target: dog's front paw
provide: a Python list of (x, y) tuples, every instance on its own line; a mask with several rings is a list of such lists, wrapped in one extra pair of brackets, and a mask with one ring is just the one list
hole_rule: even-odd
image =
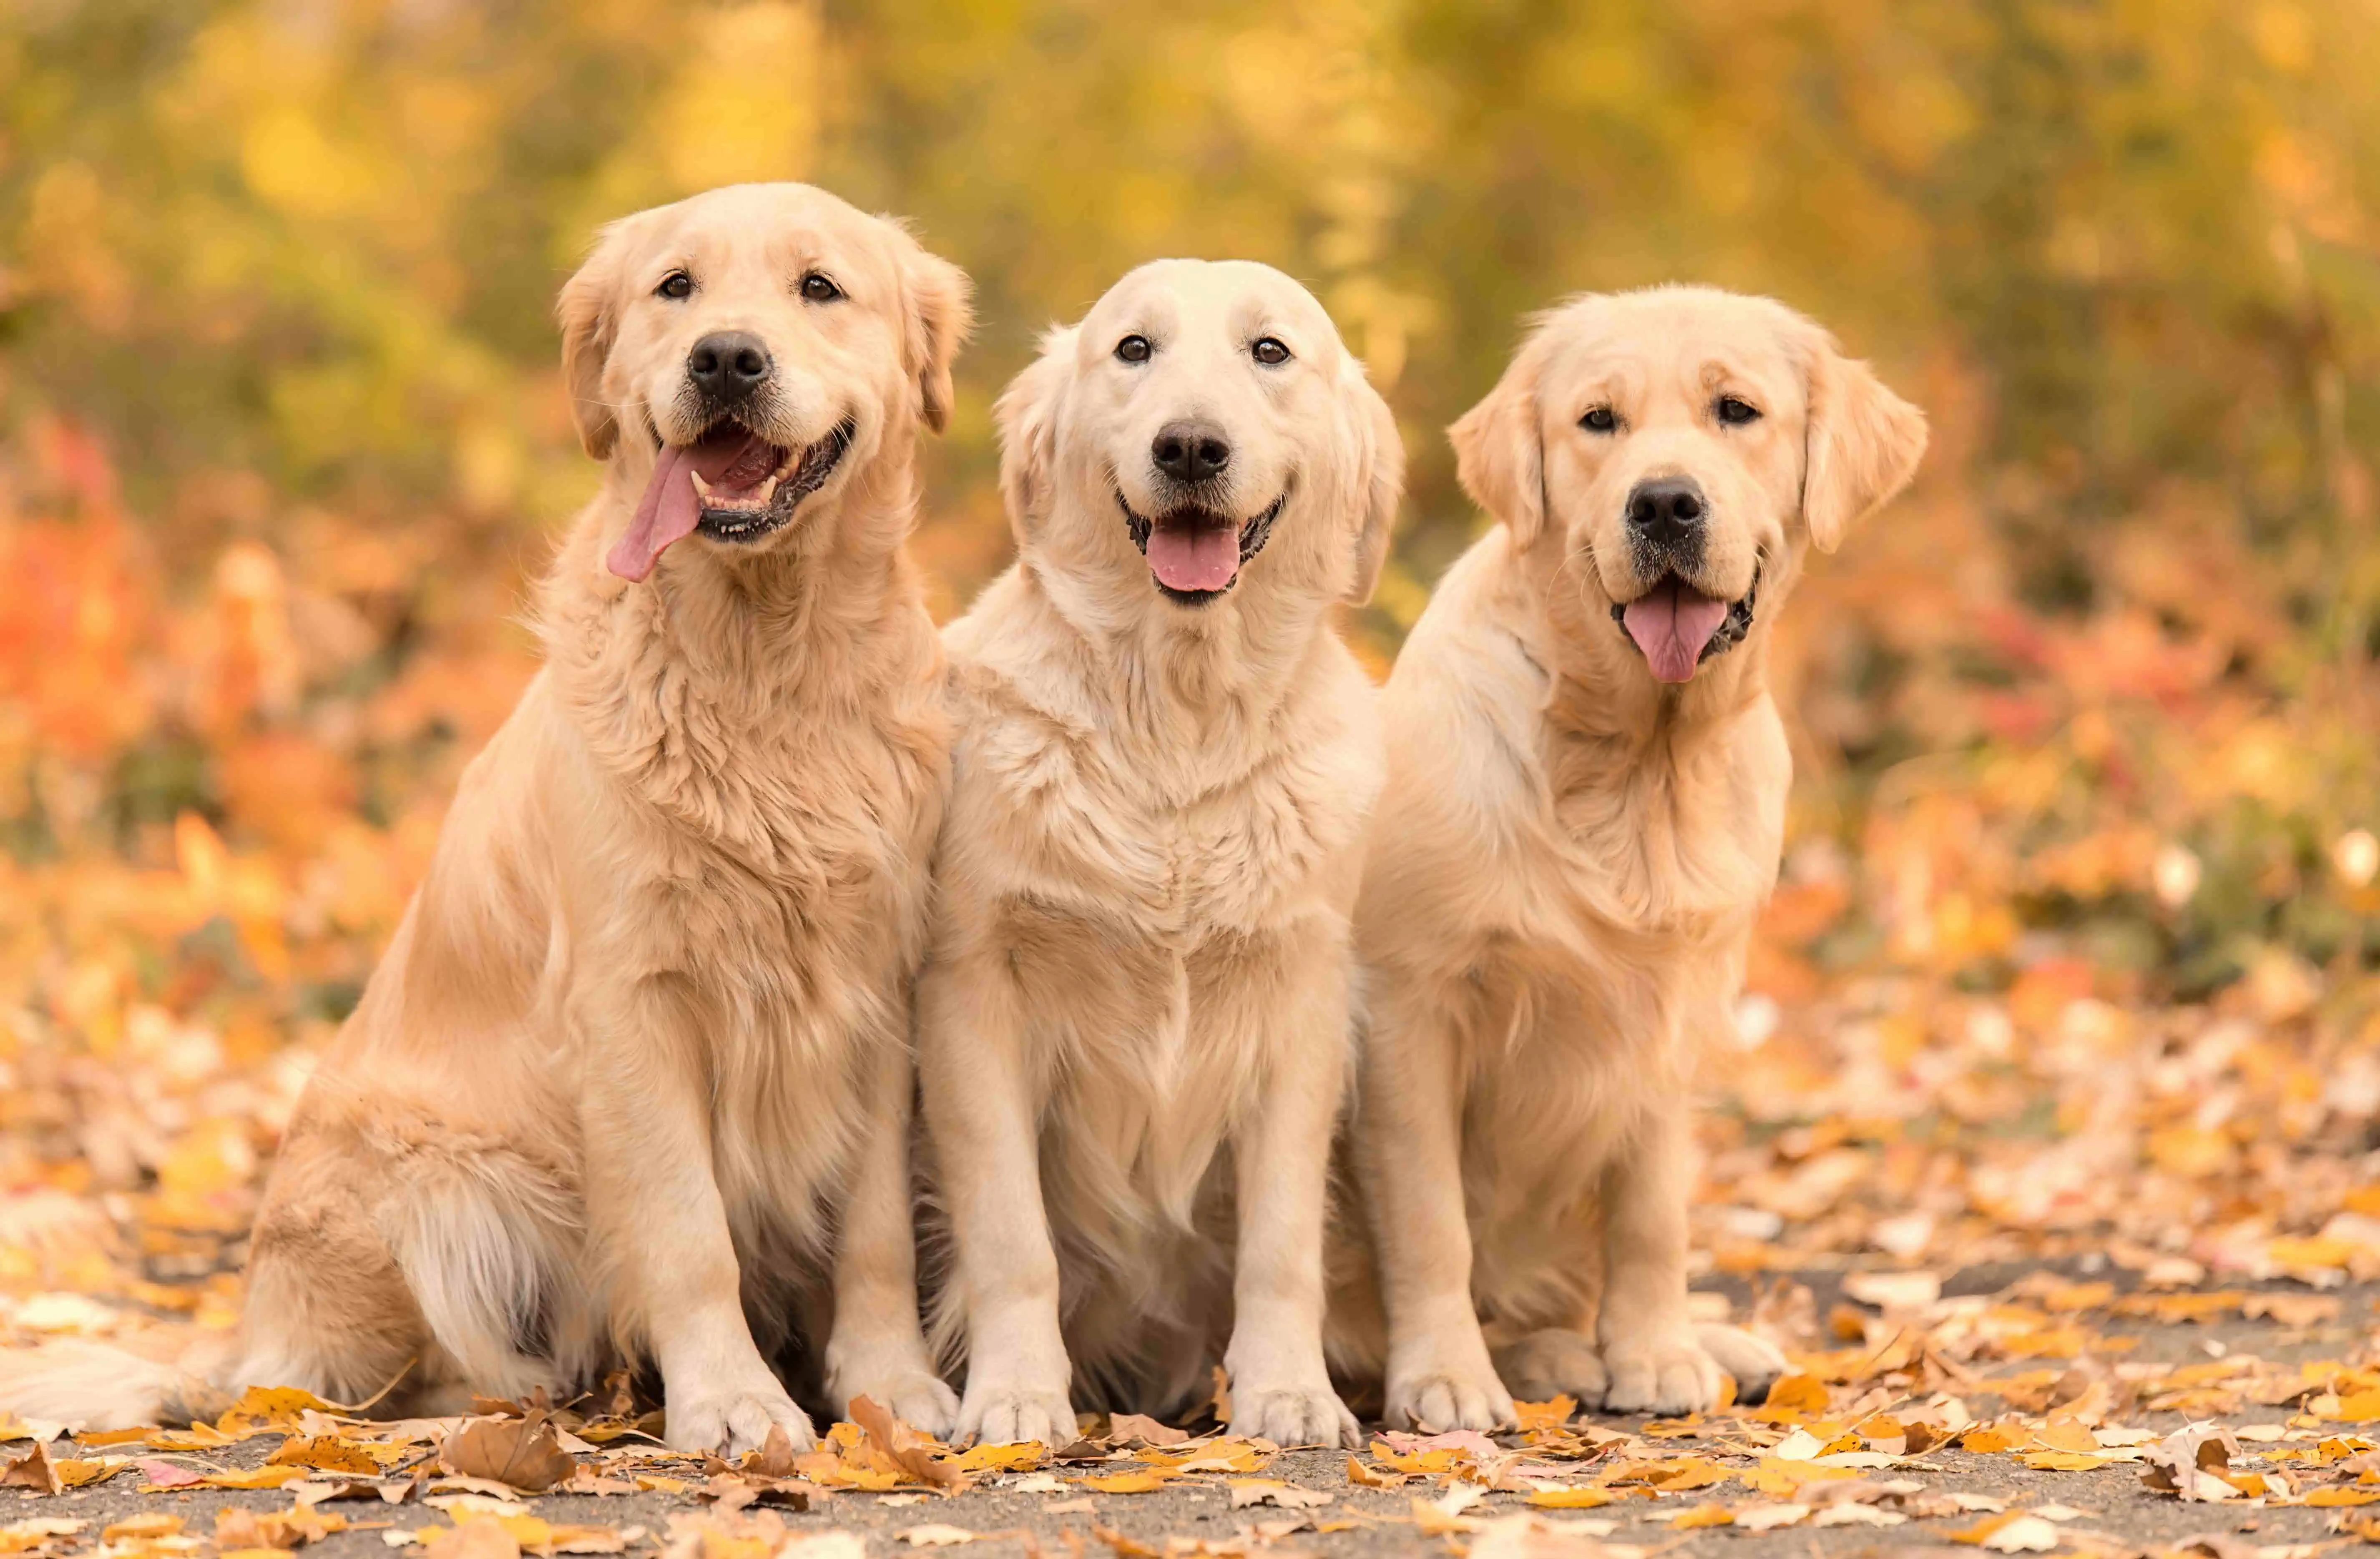
[(1542, 1402), (1567, 1395), (1579, 1404), (1593, 1405), (1604, 1402), (1610, 1384), (1602, 1356), (1591, 1338), (1573, 1329), (1547, 1327), (1496, 1353), (1497, 1371), (1517, 1399)]
[(1231, 1387), (1231, 1430), (1233, 1434), (1263, 1438), (1281, 1446), (1338, 1446), (1359, 1450), (1364, 1444), (1357, 1421), (1327, 1383), (1273, 1385), (1234, 1381)]
[(765, 1383), (715, 1391), (691, 1390), (668, 1392), (665, 1404), (665, 1440), (670, 1448), (689, 1452), (714, 1451), (732, 1457), (761, 1447), (772, 1427), (783, 1429), (795, 1452), (811, 1449), (816, 1440), (810, 1420), (772, 1377)]
[(959, 1416), (959, 1398), (943, 1381), (930, 1372), (921, 1368), (886, 1372), (870, 1377), (859, 1378), (846, 1387), (844, 1401), (864, 1396), (888, 1409), (895, 1418), (938, 1440), (948, 1438)]
[(1451, 1365), (1435, 1364), (1391, 1376), (1386, 1384), (1384, 1418), (1389, 1424), (1429, 1434), (1462, 1430), (1488, 1432), (1512, 1425), (1517, 1418), (1511, 1395), (1494, 1370), (1466, 1370)]
[(1723, 1377), (1720, 1368), (1690, 1332), (1681, 1329), (1620, 1336), (1607, 1341), (1601, 1354), (1609, 1381), (1602, 1407), (1611, 1413), (1676, 1415), (1708, 1409), (1718, 1404)]
[(1791, 1367), (1780, 1350), (1760, 1336), (1739, 1328), (1718, 1323), (1706, 1323), (1696, 1327), (1696, 1340), (1720, 1369), (1735, 1380), (1737, 1401), (1755, 1404), (1765, 1399), (1769, 1388)]
[(971, 1381), (965, 1399), (958, 1410), (956, 1438), (962, 1443), (998, 1444), (1038, 1442), (1055, 1450), (1078, 1439), (1077, 1419), (1063, 1388), (986, 1384), (979, 1387)]

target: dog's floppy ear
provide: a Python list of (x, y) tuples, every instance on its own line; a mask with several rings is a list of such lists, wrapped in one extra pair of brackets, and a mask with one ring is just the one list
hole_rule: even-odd
[(903, 361), (919, 386), (921, 417), (937, 434), (946, 429), (953, 405), (953, 364), (972, 326), (971, 284), (963, 270), (927, 251), (905, 232), (902, 261), (907, 308)]
[(613, 344), (616, 322), (613, 312), (625, 264), (629, 220), (606, 224), (588, 259), (560, 290), (556, 310), (562, 336), (564, 379), (576, 427), (588, 455), (600, 460), (609, 457), (619, 433), (616, 413), (601, 388), (604, 369)]
[(1060, 326), (1044, 334), (1038, 357), (1013, 380), (995, 405), (995, 420), (1002, 446), (1001, 482), (1004, 503), (1021, 546), (1048, 511), (1054, 494), (1056, 429), (1061, 407), (1073, 375), (1075, 345), (1075, 328)]
[(1369, 382), (1361, 365), (1350, 356), (1345, 371), (1356, 427), (1354, 433), (1364, 454), (1359, 469), (1364, 516), (1355, 549), (1355, 572), (1345, 598), (1358, 606), (1371, 599), (1385, 562), (1402, 489), (1404, 452), (1395, 418), (1386, 401)]
[(1458, 480), (1474, 501), (1511, 528), (1515, 545), (1524, 549), (1534, 541), (1545, 523), (1542, 441), (1536, 394), (1539, 353), (1534, 340), (1525, 344), (1488, 394), (1448, 429), (1457, 457)]
[(1864, 362), (1845, 357), (1833, 339), (1821, 332), (1810, 350), (1809, 392), (1803, 509), (1813, 542), (1823, 552), (1834, 552), (1850, 527), (1895, 496), (1911, 482), (1929, 440), (1924, 413), (1888, 389)]

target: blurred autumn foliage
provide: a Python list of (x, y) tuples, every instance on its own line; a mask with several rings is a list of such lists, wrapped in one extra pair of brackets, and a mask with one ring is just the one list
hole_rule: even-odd
[[(1917, 490), (1818, 567), (1786, 618), (1779, 668), (1802, 776), (1786, 877), (1754, 967), (1746, 1113), (1771, 1126), (1863, 1110), (2046, 1134), (2099, 1129), (2075, 1054), (2124, 1055), (2131, 1086), (2219, 1031), (2204, 1069), (2262, 1102), (2206, 1118), (2194, 1083), (2120, 1152), (2185, 1177), (2227, 1174), (2266, 1135), (2352, 1147), (2380, 1098), (2380, 563), (2373, 453), (2380, 419), (2380, 21), (2368, 0), (1690, 0), (1673, 5), (1415, 0), (1162, 6), (1088, 0), (657, 5), (628, 0), (18, 0), (0, 15), (0, 1287), (116, 1288), (55, 1231), (105, 1221), (137, 1231), (140, 1282), (214, 1273), (312, 1048), (353, 1002), (423, 863), (458, 771), (531, 671), (520, 586), (592, 480), (559, 390), (549, 300), (602, 219), (724, 181), (800, 176), (898, 213), (978, 279), (983, 320), (917, 543), (947, 611), (1003, 562), (990, 402), (1047, 321), (1075, 316), (1123, 267), (1160, 253), (1246, 254), (1310, 280), (1390, 393), (1413, 452), (1411, 495), (1390, 578), (1352, 628), (1384, 666), (1438, 574), (1477, 529), (1438, 431), (1492, 382), (1525, 314), (1570, 291), (1690, 278), (1780, 296), (1824, 320), (1933, 414), (1937, 444)], [(1776, 1193), (1788, 1221), (1819, 1217), (1860, 1177), (1828, 1170), (1830, 1194)], [(1832, 1161), (1840, 1129), (1778, 1150), (1779, 1166)], [(1941, 1176), (1870, 1177), (1882, 1208)], [(221, 1313), (219, 1287), (133, 1296)], [(2338, 1201), (2276, 1216), (2316, 1227)]]

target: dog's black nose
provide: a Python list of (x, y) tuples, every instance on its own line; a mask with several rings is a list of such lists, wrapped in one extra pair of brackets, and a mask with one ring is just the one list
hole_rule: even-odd
[(1689, 477), (1667, 477), (1639, 483), (1629, 495), (1626, 513), (1631, 530), (1644, 542), (1666, 548), (1675, 547), (1694, 534), (1707, 508), (1706, 502), (1697, 483)]
[(1166, 424), (1151, 443), (1152, 459), (1160, 471), (1175, 481), (1186, 483), (1205, 481), (1218, 477), (1228, 465), (1232, 449), (1220, 428), (1204, 421), (1184, 420)]
[(747, 332), (711, 333), (696, 344), (687, 359), (687, 377), (707, 400), (716, 405), (731, 405), (748, 397), (769, 376), (771, 367), (770, 356), (759, 339)]

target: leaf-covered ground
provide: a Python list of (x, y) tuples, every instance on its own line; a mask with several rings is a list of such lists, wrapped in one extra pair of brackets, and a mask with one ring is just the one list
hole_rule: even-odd
[(1087, 1420), (1078, 1444), (948, 1450), (873, 1412), (802, 1456), (777, 1443), (734, 1464), (665, 1452), (649, 1438), (656, 1420), (625, 1396), (558, 1407), (490, 1402), (482, 1418), (391, 1423), (357, 1420), (294, 1391), (255, 1390), (210, 1425), (39, 1440), (46, 1426), (9, 1423), (0, 1552), (131, 1559), (305, 1548), (331, 1555), (415, 1545), (435, 1559), (512, 1559), (519, 1553), (662, 1553), (681, 1559), (880, 1553), (946, 1545), (989, 1553), (1461, 1553), (1487, 1556), (1952, 1552), (2269, 1555), (2380, 1542), (2380, 1372), (2354, 1363), (2369, 1339), (2374, 1290), (2361, 1286), (2312, 1299), (2300, 1287), (2148, 1288), (2092, 1271), (1961, 1272), (1947, 1286), (1908, 1275), (1827, 1293), (1840, 1347), (1805, 1351), (1766, 1405), (1682, 1420), (1605, 1420), (1536, 1404), (1521, 1432), (1502, 1436), (1376, 1434), (1366, 1454), (1291, 1448), (1128, 1419)]

